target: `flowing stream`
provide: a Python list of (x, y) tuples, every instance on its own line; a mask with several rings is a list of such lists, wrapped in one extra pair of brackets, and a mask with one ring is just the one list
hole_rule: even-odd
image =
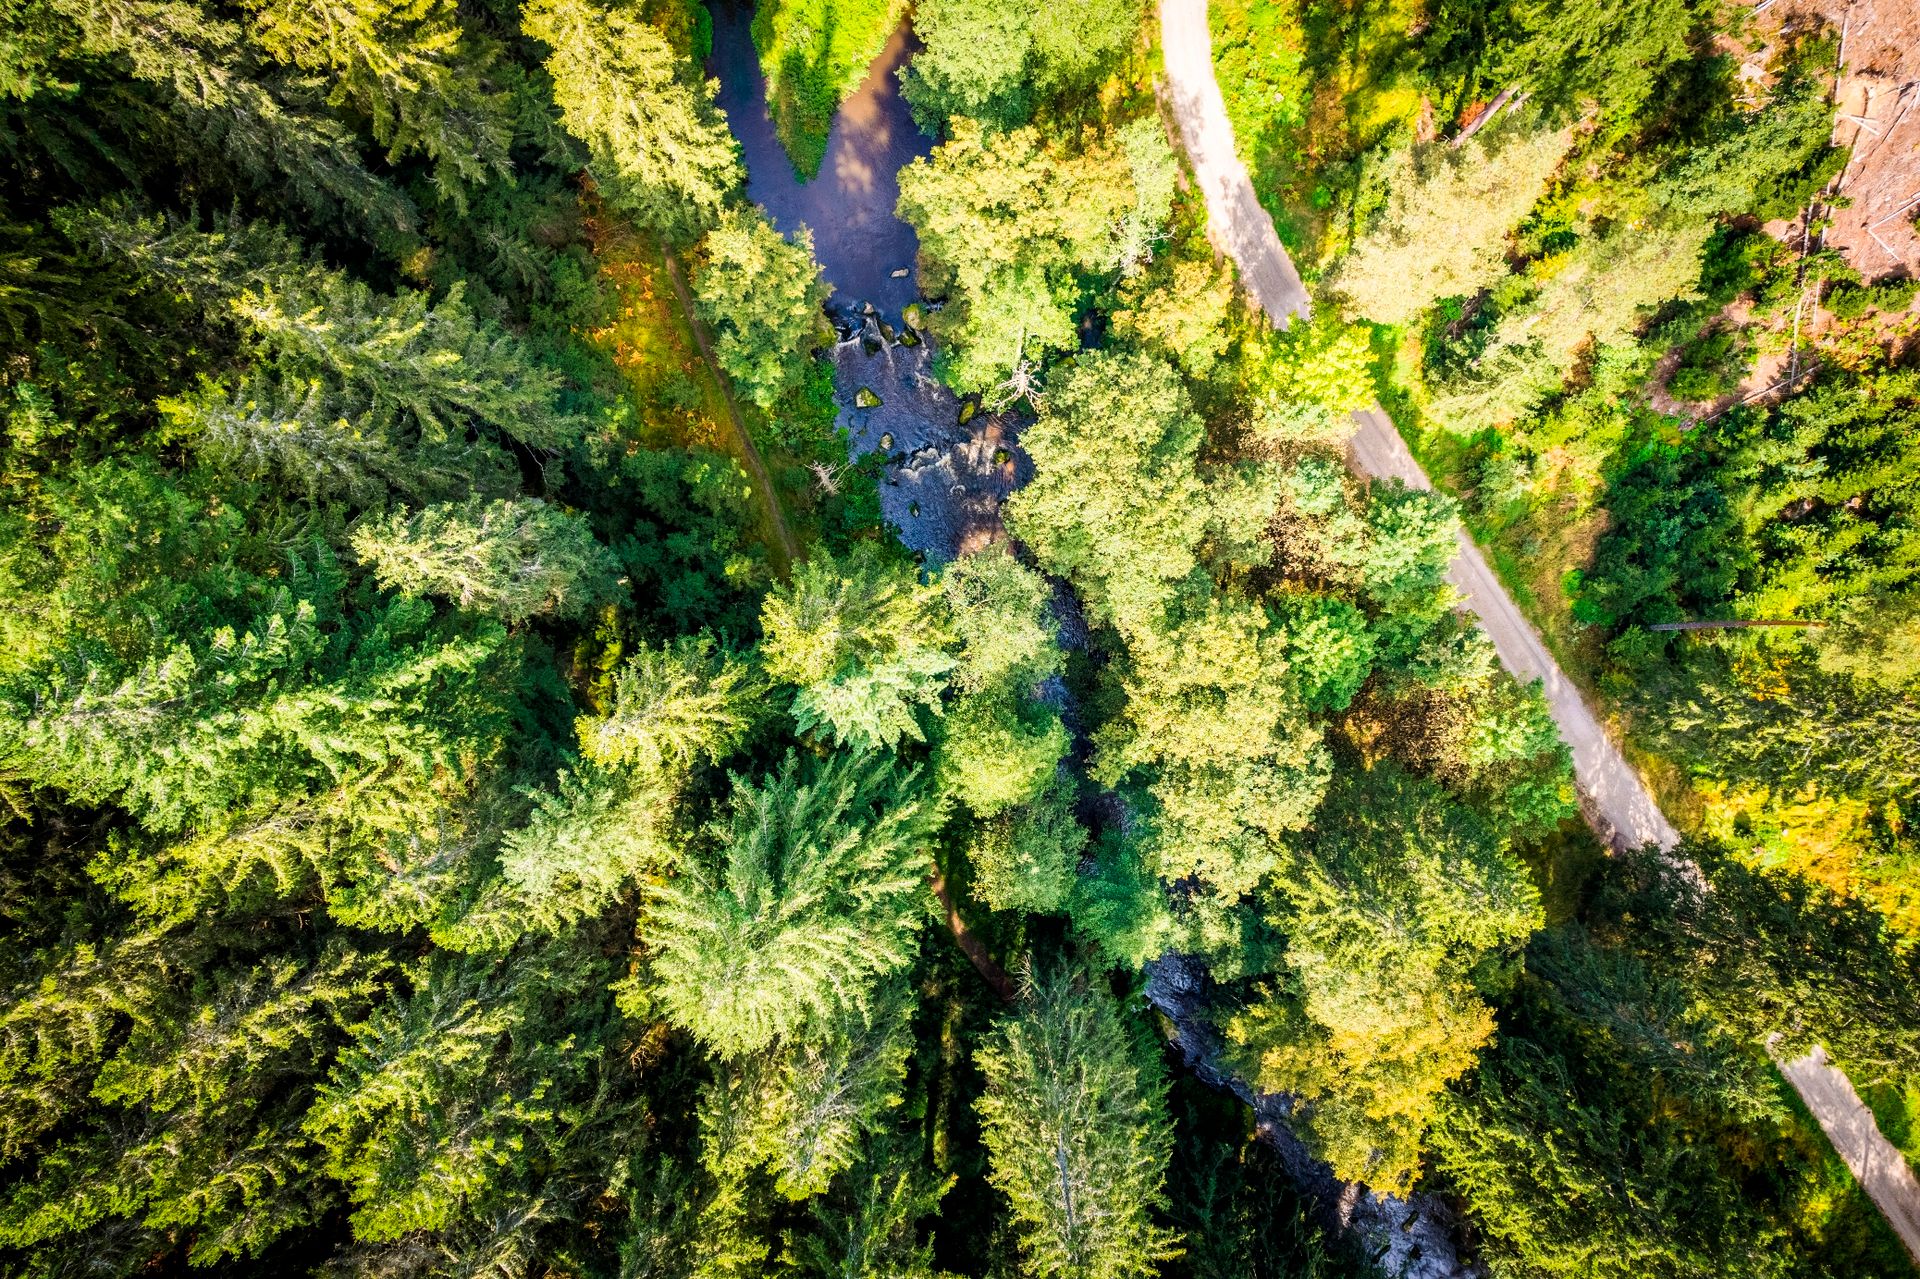
[(708, 71), (721, 82), (717, 100), (741, 146), (748, 173), (747, 193), (785, 234), (807, 227), (813, 234), (815, 256), (834, 291), (828, 306), (839, 337), (831, 351), (840, 419), (855, 453), (882, 452), (887, 458), (881, 490), (881, 510), (906, 545), (938, 563), (988, 543), (1000, 533), (999, 505), (1031, 472), (1017, 445), (1013, 420), (963, 403), (933, 376), (933, 347), (917, 325), (924, 322), (914, 271), (918, 237), (896, 214), (899, 169), (931, 151), (933, 141), (917, 129), (900, 91), (898, 76), (915, 47), (909, 21), (902, 21), (858, 90), (843, 103), (832, 124), (824, 162), (813, 180), (800, 182), (775, 131), (765, 102), (765, 84), (751, 36), (751, 6), (724, 0), (713, 10), (714, 40)]

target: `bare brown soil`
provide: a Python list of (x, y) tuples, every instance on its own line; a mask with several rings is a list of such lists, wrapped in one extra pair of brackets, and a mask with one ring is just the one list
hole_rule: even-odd
[(1836, 203), (1823, 243), (1839, 250), (1853, 268), (1870, 281), (1893, 275), (1920, 275), (1920, 236), (1914, 221), (1920, 214), (1920, 4), (1909, 0), (1759, 0), (1741, 74), (1747, 79), (1761, 79), (1765, 62), (1782, 35), (1822, 24), (1843, 36), (1840, 72), (1836, 79), (1834, 144), (1852, 148), (1852, 157), (1833, 190)]

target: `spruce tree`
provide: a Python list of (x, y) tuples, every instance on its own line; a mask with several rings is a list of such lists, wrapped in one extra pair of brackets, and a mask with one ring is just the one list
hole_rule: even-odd
[(641, 931), (656, 953), (651, 964), (671, 1019), (727, 1058), (756, 1053), (776, 1040), (819, 1034), (837, 1018), (872, 1008), (876, 984), (908, 964), (924, 913), (924, 884), (929, 863), (926, 843), (939, 816), (912, 773), (902, 774), (882, 757), (841, 753), (810, 767), (790, 755), (777, 772), (756, 783), (735, 777), (732, 812), (713, 855), (690, 849), (676, 877), (662, 886)]
[(505, 95), (486, 89), (486, 63), (462, 28), (454, 5), (446, 0), (317, 0), (313, 4), (286, 0), (246, 0), (255, 20), (250, 35), (275, 61), (331, 79), (330, 101), (351, 105), (370, 119), (374, 136), (389, 152), (389, 159), (416, 152), (432, 161), (436, 188), (462, 208), (465, 188), (511, 175), (508, 150), (514, 128)]
[(1092, 974), (1063, 968), (1027, 976), (1020, 1009), (1003, 1019), (975, 1055), (987, 1085), (977, 1104), (989, 1157), (989, 1178), (1011, 1203), (1026, 1260), (1033, 1274), (1104, 1279), (1154, 1275), (1158, 1264), (1177, 1252), (1178, 1236), (1155, 1220), (1155, 1210), (1165, 1206), (1165, 1174), (1174, 1136), (1166, 1112), (1165, 1084), (1154, 1048)]
[(617, 596), (617, 562), (584, 521), (534, 498), (435, 505), (410, 514), (403, 510), (360, 524), (352, 536), (353, 551), (387, 589), (446, 597), (463, 607), (513, 623), (538, 615), (576, 619)]
[(532, 0), (523, 8), (522, 29), (555, 50), (546, 63), (566, 128), (588, 146), (589, 168), (609, 201), (641, 225), (679, 241), (690, 241), (716, 222), (724, 205), (742, 181), (737, 145), (712, 105), (713, 87), (690, 78), (667, 42), (637, 7), (621, 3), (604, 9), (583, 0)]

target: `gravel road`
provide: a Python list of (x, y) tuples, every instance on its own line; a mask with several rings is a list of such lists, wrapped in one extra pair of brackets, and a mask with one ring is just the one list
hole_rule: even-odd
[[(1235, 152), (1232, 128), (1213, 72), (1206, 0), (1159, 0), (1167, 93), (1209, 211), (1210, 239), (1235, 262), (1249, 293), (1275, 323), (1284, 327), (1291, 316), (1309, 314), (1310, 300), (1267, 214), (1255, 196), (1247, 170)], [(1490, 637), (1505, 667), (1522, 683), (1540, 679), (1554, 717), (1570, 749), (1584, 813), (1601, 838), (1617, 848), (1653, 843), (1669, 851), (1680, 837), (1493, 574), (1478, 548), (1462, 533), (1460, 553), (1449, 575)], [(1389, 419), (1376, 409), (1355, 414), (1359, 429), (1349, 448), (1355, 469), (1375, 478), (1397, 478), (1414, 488), (1432, 487)]]
[(1920, 1265), (1920, 1182), (1895, 1146), (1879, 1131), (1871, 1111), (1863, 1104), (1845, 1074), (1829, 1063), (1825, 1050), (1817, 1047), (1811, 1053), (1780, 1065), (1781, 1071), (1798, 1092), (1869, 1197), (1879, 1207), (1916, 1262)]

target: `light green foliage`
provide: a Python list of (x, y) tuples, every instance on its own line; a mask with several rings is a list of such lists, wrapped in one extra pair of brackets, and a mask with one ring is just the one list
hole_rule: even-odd
[(942, 791), (960, 800), (976, 817), (992, 817), (1010, 807), (1036, 801), (1070, 746), (1069, 735), (1055, 710), (1038, 702), (1018, 700), (1015, 695), (996, 691), (964, 695), (945, 712), (933, 763)]
[(662, 869), (672, 858), (673, 791), (661, 778), (627, 776), (599, 769), (560, 773), (556, 792), (540, 792), (524, 826), (506, 835), (500, 856), (502, 873), (513, 891), (509, 911), (524, 912), (524, 919), (550, 931), (598, 913), (619, 893), (646, 872)]
[[(584, 424), (557, 405), (558, 376), (533, 362), (523, 344), (467, 307), (459, 284), (437, 303), (421, 290), (381, 294), (339, 272), (305, 260), (285, 234), (268, 224), (217, 221), (209, 232), (182, 221), (138, 217), (122, 205), (63, 215), (63, 230), (115, 260), (124, 260), (156, 285), (179, 292), (214, 318), (234, 324), (258, 347), (261, 370), (249, 383), (273, 386), (266, 400), (280, 411), (261, 415), (259, 398), (244, 389), (233, 397), (203, 391), (168, 408), (181, 427), (210, 429), (217, 454), (239, 460), (243, 471), (293, 476), (303, 466), (351, 467), (350, 475), (383, 474), (377, 457), (422, 442), (454, 449), (425, 461), (451, 470), (472, 426), (540, 448), (559, 448), (578, 438)], [(380, 450), (372, 459), (349, 464), (329, 456), (334, 448)], [(326, 488), (333, 483), (323, 476), (307, 482)], [(297, 446), (277, 437), (316, 441)]]
[(576, 619), (617, 595), (618, 563), (583, 521), (535, 498), (432, 506), (410, 514), (403, 510), (362, 523), (352, 534), (353, 551), (387, 590), (443, 596), (464, 607), (515, 623), (537, 615)]
[(802, 378), (812, 345), (825, 325), (820, 309), (829, 292), (812, 257), (812, 234), (803, 227), (791, 242), (785, 238), (757, 211), (728, 210), (702, 242), (704, 258), (692, 281), (699, 312), (716, 333), (716, 354), (722, 368), (751, 401), (767, 409)]
[(1227, 346), (1225, 326), (1233, 300), (1232, 285), (1212, 260), (1182, 260), (1134, 278), (1121, 288), (1122, 305), (1111, 317), (1112, 331), (1121, 339), (1172, 358), (1193, 377), (1206, 377)]
[(1026, 122), (1037, 103), (1064, 92), (1089, 90), (1136, 39), (1143, 15), (1139, 0), (1081, 0), (1037, 12), (1007, 0), (931, 0), (915, 8), (915, 31), (926, 47), (911, 61), (904, 91), (920, 125), (938, 134), (954, 117), (969, 117), (1003, 129)]
[(352, 776), (395, 770), (425, 778), (437, 767), (459, 772), (462, 753), (505, 728), (505, 692), (497, 681), (511, 669), (510, 649), (497, 626), (434, 621), (426, 605), (401, 603), (360, 618), (358, 632), (338, 641), (321, 632), (321, 622), (338, 620), (332, 601), (295, 601), (284, 595), (270, 601), (245, 633), (222, 629), (181, 642), (144, 662), (83, 661), (15, 685), (0, 726), (0, 745), (25, 777), (91, 803), (113, 802), (155, 831), (174, 832), (238, 809), (262, 805)]
[(424, 154), (434, 165), (434, 181), (443, 193), (458, 198), (466, 186), (508, 175), (512, 124), (505, 95), (487, 91), (484, 60), (475, 56), (452, 2), (435, 0), (247, 0), (255, 21), (249, 35), (275, 60), (331, 79), (330, 101), (350, 106), (370, 119), (375, 139), (388, 148), (389, 160), (411, 153)]
[(1699, 278), (1701, 249), (1709, 228), (1698, 223), (1675, 226), (1655, 223), (1635, 226), (1619, 224), (1590, 232), (1564, 257), (1547, 260), (1535, 267), (1544, 277), (1531, 301), (1502, 315), (1488, 343), (1468, 368), (1433, 389), (1430, 410), (1455, 430), (1472, 431), (1512, 417), (1558, 386), (1589, 349), (1627, 342), (1654, 306), (1689, 293)]
[(1093, 776), (1109, 785), (1144, 771), (1155, 803), (1149, 854), (1160, 874), (1171, 881), (1196, 874), (1229, 899), (1249, 891), (1277, 864), (1276, 835), (1306, 825), (1320, 799), (1331, 765), (1291, 682), (1283, 678), (1287, 640), (1263, 610), (1247, 602), (1216, 597), (1171, 619), (1164, 632), (1136, 632), (1117, 680), (1125, 697), (1123, 708), (1096, 731)]
[(1030, 1274), (1112, 1279), (1156, 1274), (1156, 1264), (1174, 1252), (1178, 1238), (1152, 1220), (1151, 1210), (1164, 1204), (1164, 1178), (1173, 1138), (1157, 1054), (1092, 974), (1063, 969), (1028, 977), (1020, 1009), (1004, 1019), (975, 1055), (987, 1087), (976, 1104), (989, 1156), (989, 1179), (1011, 1202)]
[(977, 120), (959, 119), (946, 143), (900, 172), (899, 214), (917, 228), (924, 256), (954, 281), (958, 294), (939, 315), (936, 332), (959, 347), (951, 376), (962, 389), (983, 390), (1007, 376), (1021, 351), (1037, 359), (1046, 350), (1068, 350), (1078, 343), (1073, 316), (1074, 272), (1104, 272), (1140, 261), (1165, 217), (1170, 196), (1166, 144), (1139, 130), (1077, 150), (1046, 142), (1035, 128), (991, 134)]
[(559, 1161), (578, 1119), (572, 1108), (590, 1097), (597, 1047), (588, 1036), (605, 1001), (602, 964), (561, 944), (499, 960), (440, 956), (423, 961), (410, 973), (412, 991), (351, 1028), (352, 1042), (340, 1057), (301, 1126), (324, 1150), (328, 1173), (349, 1186), (355, 1236), (368, 1241), (393, 1240), (413, 1232), (446, 1228), (462, 1214), (521, 1202), (540, 1165)]
[(1372, 669), (1376, 641), (1363, 614), (1352, 605), (1335, 597), (1302, 593), (1283, 597), (1275, 602), (1275, 611), (1287, 639), (1286, 662), (1300, 682), (1302, 701), (1310, 711), (1339, 713), (1347, 708)]
[(1381, 764), (1360, 778), (1345, 778), (1317, 821), (1312, 838), (1280, 877), (1275, 923), (1288, 938), (1285, 981), (1227, 1024), (1229, 1036), (1260, 1089), (1293, 1093), (1304, 1100), (1303, 1131), (1339, 1175), (1385, 1190), (1404, 1191), (1417, 1170), (1425, 1132), (1447, 1084), (1469, 1068), (1494, 1027), (1476, 986), (1483, 958), (1519, 945), (1539, 924), (1538, 892), (1499, 834), (1436, 787)]
[(1047, 582), (1002, 548), (989, 548), (961, 557), (943, 571), (940, 582), (948, 623), (961, 648), (953, 682), (965, 691), (976, 692), (997, 687), (1031, 686), (1058, 672), (1062, 661), (1051, 610), (1052, 591)]
[(869, 748), (923, 738), (913, 707), (936, 703), (955, 661), (945, 650), (936, 610), (937, 588), (920, 585), (912, 566), (891, 557), (873, 542), (863, 542), (842, 562), (822, 548), (795, 569), (791, 583), (769, 593), (763, 606), (762, 623), (766, 637), (761, 650), (768, 674), (775, 680), (800, 686), (791, 709), (804, 732), (826, 727), (836, 741)]
[(1077, 867), (1089, 836), (1074, 814), (1074, 786), (1056, 773), (1034, 801), (1003, 811), (981, 826), (967, 849), (974, 875), (972, 892), (993, 909), (1048, 914), (1061, 910), (1075, 886)]
[(777, 131), (799, 177), (812, 180), (821, 165), (833, 117), (841, 102), (858, 88), (900, 21), (904, 7), (900, 0), (781, 0), (756, 6), (752, 31), (766, 85), (767, 102)]
[(1195, 464), (1204, 429), (1176, 373), (1163, 362), (1140, 354), (1088, 353), (1051, 387), (1038, 421), (1025, 432), (1022, 442), (1035, 462), (1035, 478), (1006, 504), (1007, 521), (1044, 569), (1070, 578), (1096, 616), (1139, 627), (1165, 604), (1174, 583), (1192, 571), (1210, 518), (1208, 486)]
[(1324, 312), (1310, 322), (1293, 321), (1284, 329), (1262, 334), (1248, 355), (1247, 379), (1254, 388), (1264, 392), (1263, 403), (1274, 408), (1316, 404), (1340, 416), (1367, 407), (1373, 402), (1372, 357), (1365, 330), (1341, 323)]
[(49, 0), (47, 8), (72, 27), (52, 39), (95, 57), (124, 58), (134, 78), (169, 90), (168, 103), (196, 139), (255, 187), (279, 183), (300, 203), (322, 214), (345, 216), (376, 233), (410, 229), (415, 213), (403, 195), (364, 169), (350, 133), (331, 117), (290, 95), (275, 92), (259, 75), (240, 27), (184, 0)]
[(633, 7), (625, 4), (603, 9), (582, 0), (532, 0), (523, 9), (522, 30), (554, 49), (546, 64), (567, 130), (587, 145), (592, 173), (610, 202), (644, 226), (680, 241), (691, 240), (716, 222), (725, 202), (743, 181), (736, 143), (711, 105), (712, 87), (689, 83), (667, 39)]
[[(101, 959), (112, 965), (138, 956), (145, 961), (119, 968), (132, 984), (101, 1001), (109, 1016), (133, 1014), (133, 1029), (98, 1068), (93, 1096), (115, 1109), (115, 1120), (75, 1130), (43, 1157), (41, 1179), (15, 1186), (0, 1211), (0, 1241), (15, 1248), (53, 1251), (63, 1236), (80, 1234), (110, 1216), (136, 1218), (150, 1229), (187, 1228), (195, 1235), (187, 1257), (198, 1266), (255, 1254), (278, 1237), (315, 1219), (307, 1196), (321, 1194), (312, 1151), (290, 1130), (299, 1113), (287, 1107), (281, 1086), (293, 1080), (310, 1087), (333, 1044), (335, 1020), (354, 1018), (376, 993), (385, 957), (336, 946), (319, 955), (290, 953), (262, 965), (221, 965), (207, 950), (179, 955), (199, 970), (162, 993), (147, 936)], [(8, 1018), (10, 1032), (55, 1029), (44, 1019), (56, 992), (71, 999), (79, 989), (48, 982), (35, 1008), (17, 1010)], [(59, 977), (82, 977), (91, 955)], [(272, 1193), (280, 1187), (306, 1192), (282, 1198)], [(184, 963), (169, 976), (184, 978)]]
[(776, 1040), (809, 1038), (838, 1017), (870, 1009), (876, 984), (911, 960), (929, 860), (925, 844), (939, 815), (911, 774), (901, 775), (881, 757), (841, 754), (810, 768), (789, 757), (778, 772), (757, 783), (735, 778), (731, 818), (712, 857), (690, 849), (675, 879), (662, 886), (643, 930), (657, 951), (653, 964), (663, 1001), (673, 1020), (728, 1058), (757, 1052)]
[(1180, 174), (1179, 164), (1167, 141), (1165, 128), (1157, 117), (1146, 116), (1127, 124), (1119, 133), (1118, 142), (1133, 187), (1133, 207), (1123, 215), (1114, 229), (1113, 264), (1123, 276), (1135, 276), (1154, 258), (1154, 243), (1163, 238)]
[(1440, 297), (1474, 294), (1507, 273), (1504, 251), (1507, 236), (1538, 199), (1569, 147), (1571, 131), (1537, 129), (1519, 134), (1504, 121), (1458, 148), (1435, 142), (1396, 153), (1385, 178), (1389, 191), (1387, 203), (1329, 276), (1328, 285), (1345, 299), (1349, 312), (1381, 324), (1404, 324)]
[(605, 767), (630, 767), (648, 776), (677, 777), (701, 759), (719, 763), (742, 744), (756, 715), (756, 703), (764, 692), (757, 671), (748, 660), (720, 648), (709, 636), (682, 638), (660, 648), (640, 647), (614, 677), (612, 706), (604, 716), (582, 718), (575, 723), (581, 751), (589, 759)]
[(715, 1176), (732, 1179), (763, 1165), (771, 1171), (778, 1192), (796, 1201), (826, 1192), (833, 1179), (854, 1164), (862, 1142), (882, 1130), (889, 1111), (898, 1106), (911, 1044), (912, 991), (904, 982), (890, 979), (874, 994), (867, 1007), (844, 1006), (830, 1019), (769, 1051), (731, 1062), (702, 1099), (703, 1154)]

